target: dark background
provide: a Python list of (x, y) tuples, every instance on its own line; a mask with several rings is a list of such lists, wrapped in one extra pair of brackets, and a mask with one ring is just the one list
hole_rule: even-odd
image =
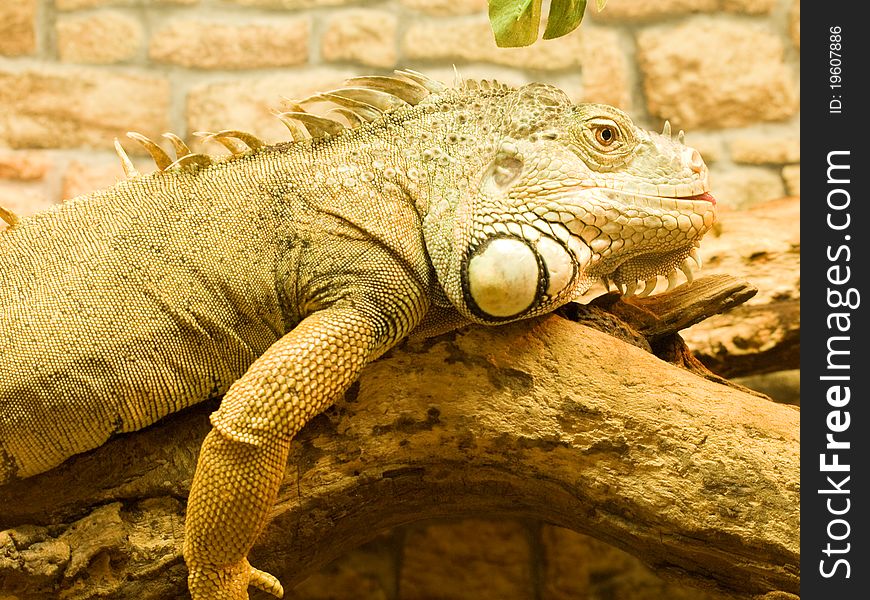
[[(802, 402), (801, 430), (802, 454), (801, 588), (803, 600), (867, 598), (870, 575), (870, 532), (867, 525), (870, 496), (867, 492), (870, 454), (866, 441), (870, 435), (870, 412), (867, 407), (869, 371), (865, 348), (869, 307), (868, 282), (867, 182), (868, 166), (866, 109), (868, 105), (867, 85), (868, 32), (857, 3), (816, 3), (813, 13), (806, 10), (807, 22), (803, 24), (801, 141), (804, 170), (802, 186), (802, 288), (803, 338), (801, 342)], [(831, 518), (825, 506), (826, 497), (817, 491), (830, 486), (819, 469), (819, 454), (825, 451), (828, 406), (825, 394), (830, 383), (818, 380), (825, 372), (828, 335), (848, 335), (827, 330), (826, 315), (841, 310), (827, 307), (827, 245), (838, 246), (846, 234), (851, 235), (852, 260), (847, 264), (853, 269), (850, 284), (862, 293), (862, 306), (852, 311), (850, 371), (851, 402), (843, 409), (851, 412), (851, 428), (835, 438), (851, 441), (851, 451), (842, 453), (839, 461), (851, 463), (851, 479), (847, 485), (851, 492), (851, 510), (844, 516), (851, 524), (851, 536), (842, 542), (832, 542), (833, 547), (851, 542), (851, 553), (842, 555), (851, 562), (851, 578), (842, 578), (843, 568), (830, 580), (819, 574), (819, 564), (828, 541), (826, 527)], [(833, 150), (850, 150), (851, 180), (847, 188), (851, 196), (851, 226), (848, 231), (833, 231), (826, 227), (827, 192), (837, 186), (827, 184), (827, 153)], [(842, 26), (843, 86), (841, 91), (829, 89), (829, 27)], [(827, 108), (833, 93), (843, 95), (843, 114), (830, 115)], [(842, 478), (836, 473), (831, 473), (836, 482)], [(829, 568), (834, 559), (825, 559)]]

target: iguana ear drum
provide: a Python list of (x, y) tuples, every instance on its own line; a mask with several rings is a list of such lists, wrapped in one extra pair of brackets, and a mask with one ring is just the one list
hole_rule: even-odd
[(530, 310), (546, 287), (547, 275), (538, 255), (528, 243), (520, 238), (506, 237), (495, 237), (487, 240), (471, 252), (463, 270), (463, 286), (468, 306), (472, 312), (487, 320), (506, 320), (520, 315)]

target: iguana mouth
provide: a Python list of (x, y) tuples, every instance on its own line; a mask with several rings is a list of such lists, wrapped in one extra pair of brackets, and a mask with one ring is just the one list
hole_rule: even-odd
[(709, 192), (704, 192), (704, 193), (686, 197), (681, 197), (675, 198), (681, 200), (704, 201), (709, 202), (715, 206), (716, 204), (716, 200)]
[(713, 195), (706, 191), (694, 194), (689, 194), (679, 195), (672, 193), (663, 193), (652, 190), (643, 190), (626, 188), (620, 189), (605, 185), (598, 185), (587, 187), (571, 188), (572, 190), (583, 191), (598, 189), (605, 190), (611, 193), (618, 193), (629, 199), (644, 199), (656, 201), (665, 200), (675, 200), (697, 202), (707, 202), (716, 207), (717, 201)]
[[(652, 252), (633, 256), (624, 261), (609, 274), (601, 278), (609, 291), (611, 281), (624, 296), (647, 296), (655, 290), (659, 275), (668, 279), (667, 291), (679, 284), (677, 272), (682, 272), (688, 284), (693, 281), (693, 264), (700, 270), (701, 260), (697, 250), (700, 245), (699, 239), (695, 239), (688, 245), (680, 250), (664, 253)], [(681, 196), (655, 196), (660, 200), (677, 200), (695, 202), (706, 202), (711, 204), (715, 213), (716, 199), (708, 191), (697, 194)]]

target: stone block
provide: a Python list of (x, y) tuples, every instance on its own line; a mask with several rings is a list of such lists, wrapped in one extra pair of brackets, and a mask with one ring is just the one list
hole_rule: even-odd
[(32, 54), (36, 51), (36, 22), (37, 0), (6, 0), (0, 3), (0, 55), (11, 56), (16, 56)]
[(398, 18), (390, 12), (377, 10), (350, 10), (331, 15), (327, 22), (322, 38), (321, 53), (324, 59), (331, 62), (340, 61), (349, 61), (376, 67), (392, 67), (396, 65), (397, 57), (397, 34)]
[(434, 16), (460, 15), (478, 13), (486, 13), (488, 5), (487, 0), (463, 0), (461, 3), (454, 0), (400, 0), (401, 5)]
[(639, 21), (659, 19), (696, 13), (712, 13), (719, 9), (719, 0), (663, 0), (656, 2), (650, 2), (646, 0), (619, 0), (613, 2), (609, 2), (600, 13), (594, 6), (594, 2), (587, 3), (586, 16), (598, 21), (606, 22)]
[(712, 168), (710, 174), (711, 194), (724, 206), (742, 208), (784, 196), (785, 190), (782, 178), (778, 170), (761, 167), (737, 167), (735, 168)]
[(730, 144), (731, 156), (735, 162), (749, 164), (783, 164), (800, 162), (800, 139), (796, 137), (775, 137), (767, 135), (755, 135), (750, 137), (742, 137), (734, 139)]
[(465, 600), (469, 598), (534, 598), (531, 551), (528, 531), (522, 523), (513, 521), (467, 520), (458, 522), (435, 523), (407, 532), (399, 585), (403, 598), (437, 598), (441, 600)]
[(550, 70), (577, 68), (582, 64), (584, 47), (581, 40), (583, 27), (557, 40), (539, 40), (531, 46), (519, 48), (497, 48), (489, 22), (484, 19), (460, 19), (424, 20), (409, 23), (402, 40), (402, 53), (409, 60), (483, 62), (527, 69)]
[(758, 122), (783, 120), (796, 114), (798, 107), (798, 86), (784, 60), (784, 50), (780, 36), (765, 26), (703, 17), (695, 17), (673, 25), (651, 27), (641, 31), (637, 38), (637, 59), (642, 75), (649, 111), (657, 117), (671, 119), (673, 126), (689, 129), (700, 127), (719, 128), (743, 126)]
[(800, 165), (788, 165), (783, 168), (782, 172), (782, 176), (785, 183), (787, 194), (791, 196), (800, 196)]
[(57, 24), (57, 47), (60, 60), (66, 62), (104, 64), (128, 61), (136, 56), (143, 42), (143, 32), (139, 21), (125, 14), (114, 11), (102, 11), (82, 16), (61, 15)]
[(110, 150), (113, 138), (133, 129), (150, 136), (158, 135), (167, 129), (170, 97), (170, 83), (162, 76), (74, 67), (59, 68), (47, 65), (37, 69), (11, 70), (0, 70), (0, 143), (15, 148), (60, 148), (93, 147)]
[(541, 600), (612, 599), (651, 600), (719, 600), (719, 596), (712, 596), (698, 589), (688, 587), (662, 579), (636, 558), (602, 541), (566, 529), (544, 524), (541, 531), (542, 561), (543, 566)]
[(132, 6), (165, 5), (171, 6), (175, 5), (182, 6), (188, 6), (197, 4), (200, 0), (55, 0), (55, 5), (58, 10), (67, 11), (105, 7), (128, 7)]
[(13, 151), (0, 149), (0, 180), (34, 181), (44, 178), (51, 166), (51, 161), (44, 153), (28, 151)]
[(179, 19), (171, 21), (152, 35), (148, 56), (154, 61), (191, 68), (206, 69), (248, 69), (289, 66), (304, 64), (308, 59), (308, 48), (311, 25), (309, 16), (291, 17), (277, 16), (266, 21), (235, 23), (194, 19)]
[(223, 129), (239, 129), (256, 134), (270, 142), (285, 141), (289, 140), (289, 132), (272, 113), (273, 110), (287, 110), (283, 98), (298, 100), (317, 92), (327, 91), (341, 86), (346, 78), (359, 74), (348, 70), (330, 69), (319, 69), (310, 71), (290, 72), (285, 75), (269, 76), (257, 79), (241, 79), (203, 85), (192, 89), (188, 95), (186, 112), (188, 131), (217, 131)]

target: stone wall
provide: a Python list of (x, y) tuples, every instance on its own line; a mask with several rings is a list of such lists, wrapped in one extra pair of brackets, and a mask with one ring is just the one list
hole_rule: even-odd
[[(570, 36), (520, 49), (496, 49), (489, 30), (485, 0), (3, 0), (0, 4), (0, 204), (24, 215), (116, 181), (122, 174), (111, 141), (132, 129), (154, 138), (171, 130), (194, 142), (193, 131), (233, 128), (252, 131), (271, 141), (287, 139), (286, 132), (269, 111), (288, 99), (335, 87), (349, 76), (409, 67), (451, 82), (454, 63), (465, 77), (497, 78), (512, 85), (534, 80), (556, 83), (577, 100), (612, 103), (626, 109), (642, 125), (659, 129), (666, 118), (700, 150), (710, 166), (713, 192), (725, 208), (744, 209), (784, 195), (800, 195), (799, 117), (800, 2), (794, 0), (611, 0), (600, 14), (590, 1), (585, 22)], [(588, 538), (540, 523), (470, 520), (402, 527), (341, 559), (300, 586), (298, 598), (702, 598), (701, 593), (671, 588), (625, 554)], [(151, 170), (148, 159), (133, 155), (140, 170)]]
[(268, 112), (290, 98), (337, 86), (346, 76), (410, 66), (452, 82), (454, 63), (466, 77), (496, 77), (510, 84), (542, 79), (562, 86), (575, 99), (611, 103), (626, 109), (643, 125), (658, 128), (666, 118), (677, 128), (683, 128), (711, 165), (713, 190), (722, 204), (743, 207), (778, 196), (799, 194), (799, 1), (791, 0), (611, 0), (601, 14), (590, 4), (585, 22), (570, 36), (520, 49), (497, 49), (488, 28), (485, 0), (355, 0), (20, 0), (0, 3), (0, 202), (22, 214), (114, 182), (122, 174), (111, 150), (112, 138), (132, 129), (153, 137), (168, 129), (190, 139), (193, 131), (232, 128), (251, 130), (271, 140), (285, 139), (283, 128)]
[(347, 554), (297, 586), (292, 597), (297, 600), (416, 600), (420, 599), (463, 600), (725, 600), (700, 589), (679, 586), (659, 577), (633, 557), (598, 540), (561, 528), (536, 522), (509, 520), (466, 519), (425, 523), (394, 530)]

